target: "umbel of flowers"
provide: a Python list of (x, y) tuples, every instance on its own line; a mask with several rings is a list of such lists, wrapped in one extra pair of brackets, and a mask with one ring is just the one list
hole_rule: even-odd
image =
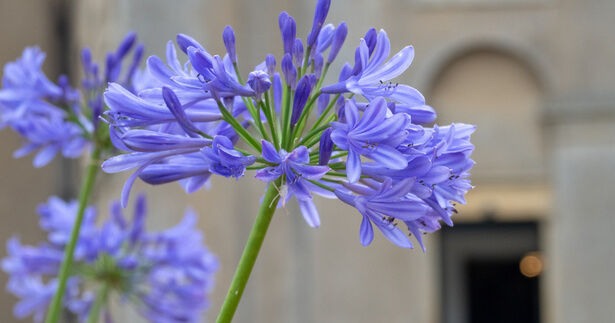
[[(118, 201), (111, 203), (109, 216), (100, 228), (96, 225), (97, 211), (94, 207), (87, 207), (75, 251), (72, 272), (64, 299), (65, 306), (83, 322), (92, 322), (102, 314), (108, 323), (112, 321), (107, 301), (114, 293), (124, 302), (132, 302), (139, 313), (151, 322), (199, 322), (202, 312), (209, 307), (207, 293), (213, 286), (213, 275), (218, 267), (217, 259), (203, 244), (202, 234), (195, 228), (197, 215), (188, 209), (181, 223), (174, 227), (160, 232), (145, 232), (146, 207), (144, 194), (137, 198), (132, 220), (126, 219)], [(36, 246), (22, 245), (17, 237), (9, 240), (7, 245), (8, 257), (2, 260), (2, 269), (10, 276), (7, 286), (8, 291), (21, 299), (14, 308), (14, 315), (21, 319), (33, 313), (35, 322), (41, 322), (52, 298), (57, 289), (57, 276), (77, 213), (78, 201), (65, 202), (57, 197), (51, 197), (46, 204), (39, 205), (38, 210), (40, 227), (48, 234), (48, 240)]]
[[(111, 139), (116, 147), (129, 153), (113, 157), (102, 163), (103, 170), (111, 173), (137, 169), (125, 184), (121, 203), (126, 206), (131, 186), (138, 177), (151, 185), (177, 181), (190, 193), (206, 185), (212, 174), (240, 179), (249, 169), (275, 193), (271, 196), (282, 204), (295, 197), (306, 222), (313, 227), (320, 226), (320, 215), (313, 201), (314, 194), (337, 199), (355, 207), (362, 216), (359, 236), (362, 244), (367, 245), (372, 241), (374, 224), (393, 244), (411, 249), (412, 243), (399, 224), (406, 226), (422, 246), (421, 232), (434, 232), (440, 220), (450, 225), (455, 203), (465, 203), (464, 194), (471, 188), (468, 172), (475, 163), (469, 158), (474, 148), (469, 139), (475, 127), (467, 124), (426, 127), (420, 126), (435, 120), (435, 113), (418, 91), (410, 86), (391, 82), (409, 67), (414, 56), (414, 49), (409, 45), (390, 58), (390, 43), (385, 30), (369, 29), (356, 48), (354, 64), (345, 63), (340, 74), (332, 84), (323, 86), (327, 71), (345, 41), (347, 30), (344, 21), (337, 26), (325, 23), (330, 1), (318, 1), (312, 29), (305, 42), (296, 37), (295, 19), (284, 12), (278, 17), (285, 55), (279, 60), (270, 54), (249, 73), (246, 84), (239, 73), (234, 33), (230, 25), (225, 28), (223, 38), (227, 53), (223, 57), (211, 54), (197, 41), (184, 34), (177, 35), (177, 46), (188, 58), (181, 59), (173, 42), (167, 43), (166, 60), (153, 56), (146, 59), (152, 86), (135, 93), (116, 83), (111, 83), (103, 96), (110, 110), (104, 113), (109, 123)], [(266, 200), (261, 203), (266, 206), (273, 201)]]
[[(392, 81), (409, 67), (414, 57), (414, 47), (407, 46), (391, 57), (389, 38), (384, 30), (370, 29), (356, 44), (354, 63), (343, 63), (340, 74), (325, 81), (329, 67), (346, 41), (347, 24), (324, 24), (331, 1), (318, 1), (311, 30), (306, 39), (297, 38), (295, 19), (283, 11), (278, 20), (285, 55), (277, 58), (270, 54), (250, 72), (245, 83), (239, 72), (234, 33), (230, 25), (224, 29), (223, 38), (227, 53), (221, 56), (210, 53), (196, 40), (182, 33), (167, 44), (166, 58), (151, 56), (146, 61), (152, 85), (135, 94), (119, 84), (111, 83), (103, 96), (110, 110), (104, 113), (113, 144), (128, 153), (110, 158), (102, 164), (103, 171), (113, 173), (136, 169), (125, 185), (122, 194), (122, 205), (128, 204), (130, 188), (138, 177), (151, 185), (178, 181), (189, 194), (208, 184), (210, 176), (217, 175), (239, 179), (249, 170), (255, 171), (253, 176), (267, 184), (267, 190), (238, 270), (238, 276), (249, 274), (275, 207), (295, 198), (306, 222), (313, 227), (320, 226), (320, 215), (313, 201), (314, 195), (337, 199), (356, 208), (362, 219), (359, 231), (360, 243), (368, 246), (374, 237), (374, 226), (393, 244), (406, 248), (414, 247), (408, 235), (414, 236), (423, 249), (422, 234), (440, 229), (440, 220), (450, 225), (455, 203), (465, 203), (464, 195), (471, 187), (468, 173), (474, 162), (469, 158), (474, 148), (469, 139), (475, 126), (463, 124), (430, 127), (422, 126), (435, 120), (435, 112), (415, 88)], [(235, 277), (219, 320), (229, 321), (244, 287)]]
[(106, 108), (102, 96), (108, 82), (114, 82), (135, 93), (149, 82), (137, 68), (143, 53), (143, 46), (136, 43), (136, 35), (130, 32), (122, 41), (115, 52), (108, 53), (103, 66), (93, 61), (89, 49), (83, 49), (81, 60), (84, 72), (81, 91), (72, 88), (67, 77), (61, 76), (56, 85), (40, 70), (46, 55), (35, 47), (26, 48), (18, 60), (5, 65), (0, 92), (0, 128), (10, 128), (22, 136), (24, 146), (13, 154), (18, 158), (36, 150), (33, 166), (42, 167), (60, 153), (66, 157), (75, 158), (89, 151), (91, 156), (78, 201), (65, 202), (52, 196), (46, 204), (39, 206), (40, 227), (48, 233), (48, 240), (37, 246), (22, 245), (17, 237), (10, 239), (7, 244), (8, 257), (2, 261), (2, 269), (10, 276), (6, 289), (20, 299), (12, 311), (16, 317), (23, 318), (32, 314), (35, 322), (57, 322), (63, 308), (75, 314), (80, 321), (96, 322), (103, 316), (106, 322), (113, 322), (113, 316), (108, 309), (111, 296), (117, 296), (123, 305), (131, 305), (150, 322), (199, 322), (203, 311), (210, 306), (207, 295), (213, 285), (213, 275), (218, 266), (216, 259), (203, 244), (201, 233), (195, 229), (196, 215), (191, 211), (187, 211), (183, 220), (178, 226), (159, 232), (145, 232), (146, 210), (144, 196), (138, 197), (131, 222), (123, 216), (119, 201), (111, 204), (109, 216), (101, 227), (96, 226), (97, 213), (95, 207), (87, 207), (87, 201), (100, 168), (100, 158), (111, 154), (114, 150), (106, 124), (101, 125), (99, 117)]

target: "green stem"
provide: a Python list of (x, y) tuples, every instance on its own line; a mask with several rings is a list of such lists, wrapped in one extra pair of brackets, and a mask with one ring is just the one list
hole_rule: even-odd
[(298, 146), (304, 145), (304, 144), (312, 139), (316, 136), (322, 134), (323, 131), (330, 127), (330, 124), (326, 124), (322, 126), (313, 130), (306, 135), (297, 145)]
[(53, 299), (50, 307), (47, 312), (45, 323), (54, 323), (58, 322), (61, 313), (62, 305), (62, 298), (65, 292), (70, 269), (72, 266), (73, 256), (79, 235), (80, 228), (83, 220), (85, 210), (87, 206), (88, 200), (93, 187), (98, 170), (100, 166), (99, 161), (101, 151), (97, 144), (91, 155), (89, 164), (84, 178), (81, 187), (79, 195), (79, 204), (75, 222), (72, 229), (70, 241), (66, 247), (58, 278), (58, 287)]
[(107, 301), (108, 296), (110, 288), (110, 287), (106, 282), (101, 289), (97, 294), (97, 296), (94, 303), (91, 308), (89, 313), (87, 322), (90, 323), (95, 323), (98, 321), (100, 310), (102, 307)]
[[(302, 65), (301, 72), (298, 77), (299, 78), (304, 75), (305, 75), (307, 68), (307, 66), (311, 52), (312, 48), (311, 46), (308, 46), (305, 52), (304, 60)], [(312, 65), (313, 67), (313, 64)]]
[(321, 87), (327, 73), (330, 65), (330, 63), (326, 63), (324, 67), (323, 66), (323, 70), (321, 73), (320, 79), (319, 79), (317, 84), (315, 88), (315, 89), (320, 90)]
[(219, 323), (230, 323), (233, 317), (243, 293), (248, 280), (255, 263), (274, 213), (280, 196), (276, 185), (280, 185), (281, 182), (279, 178), (275, 183), (269, 184), (248, 239), (230, 287), (216, 322)]
[(273, 143), (277, 150), (281, 149), (280, 148), (280, 145), (276, 129), (276, 119), (273, 112), (274, 108), (270, 105), (268, 93), (264, 93), (265, 101), (265, 105), (264, 103), (263, 109), (265, 112), (267, 119), (268, 124), (270, 128), (271, 134), (273, 141)]
[(312, 130), (318, 127), (323, 121), (327, 116), (329, 112), (336, 103), (339, 98), (341, 94), (337, 94), (322, 113), (319, 117), (314, 125), (313, 124)]
[(282, 113), (283, 117), (282, 126), (282, 135), (281, 133), (282, 141), (282, 148), (288, 150), (289, 143), (292, 139), (291, 138), (292, 134), (290, 131), (290, 123), (292, 111), (292, 106), (291, 108), (290, 104), (294, 95), (294, 91), (292, 91), (290, 85), (287, 88), (287, 93), (284, 104)]
[(261, 151), (261, 147), (260, 142), (251, 135), (232, 115), (222, 104), (220, 101), (216, 101), (219, 109), (225, 121), (229, 123), (241, 138), (253, 148), (260, 153)]

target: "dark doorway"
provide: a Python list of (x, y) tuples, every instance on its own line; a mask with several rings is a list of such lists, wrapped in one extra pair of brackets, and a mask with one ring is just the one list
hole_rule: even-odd
[(442, 317), (444, 323), (540, 323), (539, 288), (540, 270), (531, 272), (524, 271), (520, 263), (529, 257), (539, 262), (537, 227), (536, 223), (482, 223), (478, 224), (461, 224), (443, 230), (441, 235), (442, 259)]
[(466, 265), (469, 302), (469, 323), (476, 323), (535, 323), (539, 323), (538, 300), (538, 277), (529, 278), (522, 274), (519, 267), (519, 259), (505, 260), (470, 259)]

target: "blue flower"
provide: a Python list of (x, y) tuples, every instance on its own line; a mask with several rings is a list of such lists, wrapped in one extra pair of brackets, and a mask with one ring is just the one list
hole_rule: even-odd
[(278, 152), (272, 144), (266, 140), (262, 140), (263, 153), (263, 157), (266, 161), (277, 165), (271, 167), (267, 167), (258, 171), (255, 176), (259, 180), (269, 182), (276, 180), (280, 176), (285, 175), (280, 192), (283, 204), (287, 201), (290, 197), (294, 195), (299, 203), (300, 208), (305, 219), (308, 224), (313, 227), (318, 227), (320, 224), (320, 218), (313, 202), (310, 190), (317, 190), (314, 185), (307, 180), (317, 180), (323, 177), (330, 169), (328, 166), (316, 166), (306, 165), (309, 161), (309, 153), (306, 147), (301, 146), (289, 153), (282, 149)]
[(407, 236), (399, 229), (394, 221), (397, 219), (404, 221), (411, 221), (421, 217), (428, 211), (428, 206), (419, 199), (414, 196), (409, 194), (414, 184), (415, 178), (407, 178), (392, 186), (392, 179), (388, 178), (375, 190), (374, 189), (346, 186), (357, 190), (364, 194), (358, 197), (344, 192), (338, 189), (335, 192), (339, 199), (348, 204), (355, 207), (363, 216), (360, 231), (360, 240), (362, 245), (369, 245), (374, 238), (372, 223), (376, 225), (389, 241), (401, 247), (408, 248), (413, 247)]
[[(124, 187), (121, 203), (126, 204), (129, 190), (137, 177), (153, 185), (177, 181), (190, 193), (207, 185), (211, 174), (240, 178), (250, 169), (256, 170), (255, 178), (276, 185), (282, 206), (294, 195), (308, 224), (315, 227), (321, 223), (311, 194), (340, 199), (358, 208), (364, 216), (362, 243), (371, 241), (372, 224), (376, 224), (392, 242), (405, 247), (412, 246), (407, 238), (401, 239), (397, 223), (404, 222), (423, 248), (420, 233), (437, 231), (440, 220), (450, 225), (455, 203), (465, 203), (464, 195), (471, 187), (468, 177), (473, 162), (470, 158), (473, 148), (469, 138), (474, 126), (456, 124), (449, 127), (421, 127), (437, 118), (435, 110), (426, 104), (423, 95), (409, 85), (391, 83), (410, 66), (414, 56), (413, 47), (407, 46), (389, 59), (391, 45), (385, 32), (370, 28), (355, 50), (354, 65), (344, 63), (336, 84), (322, 86), (330, 65), (338, 54), (348, 35), (347, 24), (324, 24), (331, 1), (318, 0), (311, 31), (306, 39), (297, 39), (297, 28), (294, 18), (284, 12), (279, 15), (278, 23), (282, 38), (283, 57), (268, 55), (248, 76), (246, 85), (242, 81), (236, 59), (235, 35), (230, 26), (225, 27), (223, 38), (228, 55), (221, 57), (210, 53), (194, 39), (182, 34), (177, 36), (177, 45), (189, 58), (180, 64), (173, 42), (167, 44), (166, 63), (153, 55), (146, 64), (154, 82), (141, 88), (137, 94), (113, 82), (105, 95), (111, 140), (116, 147), (130, 153), (110, 158), (102, 166), (106, 172), (116, 172), (137, 168)], [(314, 110), (319, 118), (314, 124), (310, 114)], [(246, 150), (240, 149), (240, 139), (248, 144)], [(380, 205), (389, 203), (389, 209), (378, 209)], [(109, 226), (110, 236), (117, 229)], [(411, 207), (404, 213), (400, 207)]]
[(358, 74), (351, 76), (347, 79), (342, 80), (338, 83), (324, 87), (320, 90), (324, 93), (338, 93), (351, 92), (365, 97), (370, 101), (379, 96), (386, 97), (404, 104), (415, 106), (421, 106), (425, 104), (425, 99), (417, 90), (406, 85), (387, 83), (390, 79), (395, 78), (405, 71), (410, 65), (414, 56), (414, 51), (412, 46), (407, 46), (385, 63), (386, 58), (390, 55), (390, 43), (385, 31), (382, 29), (378, 35), (377, 42), (370, 61), (371, 53), (366, 40), (362, 39), (360, 45), (357, 49), (359, 59), (354, 68), (358, 70)]
[(211, 161), (209, 169), (211, 173), (227, 177), (234, 177), (238, 179), (244, 175), (246, 166), (252, 165), (255, 161), (255, 156), (245, 156), (236, 150), (234, 148), (231, 140), (224, 136), (215, 136), (211, 147), (206, 147), (201, 151), (204, 157), (205, 158)]
[(396, 114), (387, 118), (388, 109), (385, 100), (381, 98), (376, 98), (365, 111), (364, 115), (359, 118), (359, 111), (355, 103), (351, 100), (346, 102), (344, 109), (345, 113), (346, 123), (332, 122), (333, 131), (331, 135), (332, 141), (341, 149), (348, 150), (347, 170), (349, 182), (354, 183), (361, 177), (361, 155), (370, 158), (386, 168), (401, 169), (407, 167), (407, 161), (401, 152), (396, 149), (405, 139), (407, 135), (406, 128), (409, 123), (409, 117), (405, 114)]
[[(111, 204), (109, 218), (99, 229), (89, 216), (83, 224), (89, 228), (88, 235), (80, 235), (79, 244), (86, 240), (91, 242), (91, 257), (77, 257), (74, 266), (76, 270), (69, 279), (64, 303), (68, 310), (78, 315), (80, 322), (88, 317), (94, 298), (91, 287), (101, 288), (107, 284), (124, 299), (129, 300), (143, 316), (154, 322), (199, 322), (202, 312), (209, 307), (208, 293), (213, 287), (213, 274), (217, 271), (218, 261), (203, 244), (203, 235), (195, 229), (197, 216), (191, 210), (187, 210), (183, 220), (175, 227), (159, 232), (146, 232), (145, 227), (146, 208), (145, 199), (142, 194), (137, 200), (132, 223), (128, 224), (118, 203)], [(34, 313), (34, 321), (40, 323), (57, 287), (57, 274), (67, 241), (63, 239), (51, 239), (59, 232), (69, 231), (76, 216), (76, 202), (66, 203), (52, 196), (48, 204), (40, 206), (41, 228), (49, 233), (50, 243), (43, 243), (37, 247), (22, 246), (15, 237), (7, 242), (9, 257), (2, 260), (2, 269), (10, 276), (6, 289), (21, 300), (14, 306), (14, 315), (20, 319)], [(51, 277), (46, 284), (42, 280)], [(96, 211), (90, 207), (91, 213)]]

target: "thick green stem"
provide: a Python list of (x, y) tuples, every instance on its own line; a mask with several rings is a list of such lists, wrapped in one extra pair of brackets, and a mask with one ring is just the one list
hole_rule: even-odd
[(92, 153), (86, 173), (82, 183), (79, 195), (79, 204), (75, 222), (72, 229), (70, 241), (65, 249), (64, 256), (58, 277), (58, 287), (51, 304), (47, 312), (45, 323), (54, 323), (58, 322), (61, 313), (62, 305), (62, 299), (66, 289), (66, 283), (68, 279), (73, 260), (73, 256), (79, 235), (80, 228), (83, 220), (85, 210), (87, 206), (89, 197), (93, 187), (100, 165), (100, 149), (97, 144)]
[(276, 185), (280, 185), (281, 181), (279, 179), (274, 183), (270, 183), (263, 199), (252, 229), (240, 260), (234, 277), (216, 322), (219, 323), (229, 323), (231, 322), (243, 293), (263, 242), (268, 228), (276, 208), (280, 196)]
[(97, 323), (100, 313), (101, 308), (106, 304), (108, 297), (110, 286), (105, 283), (101, 289), (97, 294), (95, 301), (92, 306), (89, 313), (87, 323)]

